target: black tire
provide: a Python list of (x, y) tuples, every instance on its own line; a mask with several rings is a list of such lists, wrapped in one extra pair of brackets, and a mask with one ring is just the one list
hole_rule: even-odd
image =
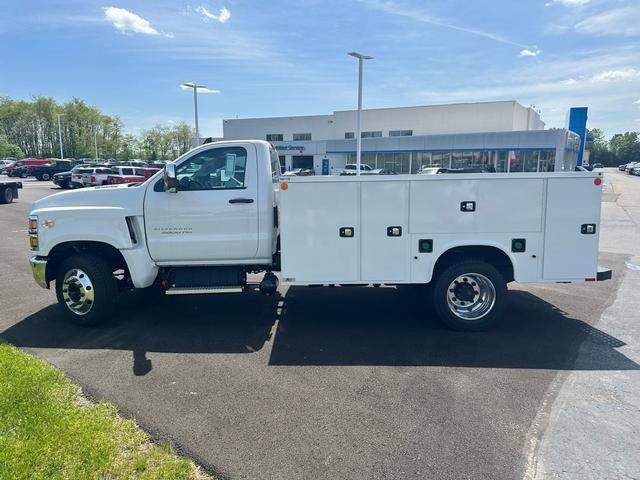
[[(98, 325), (110, 319), (115, 306), (118, 292), (117, 283), (112, 270), (106, 262), (97, 256), (89, 255), (74, 255), (64, 260), (59, 267), (56, 277), (56, 293), (60, 311), (67, 320), (78, 325), (91, 326)], [(90, 281), (91, 291), (93, 291), (93, 300), (88, 311), (84, 313), (78, 313), (66, 304), (63, 291), (64, 287), (63, 283), (67, 273), (77, 269), (81, 270)]]
[[(507, 285), (503, 275), (492, 265), (484, 261), (468, 259), (459, 261), (445, 268), (435, 280), (433, 288), (433, 301), (436, 312), (441, 321), (450, 328), (457, 330), (470, 331), (485, 330), (493, 326), (500, 320), (506, 304)], [(467, 313), (466, 308), (475, 308)], [(490, 300), (493, 292), (493, 301)]]
[(14, 197), (13, 190), (14, 189), (6, 187), (2, 194), (1, 203), (6, 204), (12, 203)]
[(42, 174), (39, 180), (46, 181), (50, 180), (50, 175), (46, 173), (44, 174)]
[(21, 178), (27, 178), (28, 175), (26, 171), (24, 173), (23, 171), (20, 175)]

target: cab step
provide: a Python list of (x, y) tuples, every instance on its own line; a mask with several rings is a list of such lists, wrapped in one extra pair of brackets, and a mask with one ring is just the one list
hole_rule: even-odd
[(240, 285), (238, 286), (224, 286), (212, 287), (208, 286), (194, 287), (173, 287), (166, 290), (165, 293), (167, 295), (182, 295), (205, 294), (241, 293), (244, 291), (244, 287)]

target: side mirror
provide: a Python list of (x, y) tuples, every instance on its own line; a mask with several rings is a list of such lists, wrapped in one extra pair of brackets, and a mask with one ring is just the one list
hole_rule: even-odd
[(165, 191), (172, 193), (177, 193), (177, 180), (175, 167), (175, 163), (168, 163), (165, 165), (164, 176)]

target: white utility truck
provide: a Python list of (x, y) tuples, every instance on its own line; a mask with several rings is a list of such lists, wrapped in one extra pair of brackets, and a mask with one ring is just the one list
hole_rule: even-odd
[[(431, 284), (429, 291), (440, 319), (452, 328), (472, 330), (488, 327), (498, 319), (504, 306), (508, 282), (578, 282), (610, 279), (611, 270), (598, 271), (598, 245), (602, 174), (593, 172), (517, 173), (372, 176), (317, 176), (281, 178), (278, 152), (267, 142), (252, 140), (209, 143), (191, 150), (144, 183), (104, 186), (55, 194), (34, 203), (29, 219), (32, 270), (37, 283), (46, 288), (55, 280), (57, 298), (66, 317), (81, 324), (96, 324), (109, 316), (122, 289), (151, 287), (163, 289), (167, 295), (241, 292), (256, 288), (265, 293), (275, 293), (279, 280), (289, 285), (373, 285)], [(247, 274), (265, 272), (260, 283), (249, 284)]]

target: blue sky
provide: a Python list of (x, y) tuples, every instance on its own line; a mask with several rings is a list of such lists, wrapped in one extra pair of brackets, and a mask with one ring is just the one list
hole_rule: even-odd
[(39, 93), (63, 102), (75, 95), (124, 120), (126, 130), (134, 133), (158, 123), (193, 119), (191, 94), (178, 88), (181, 82), (195, 81), (220, 91), (199, 96), (201, 132), (206, 135), (221, 135), (221, 118), (317, 114), (353, 108), (356, 100), (356, 61), (345, 54), (353, 49), (376, 57), (365, 67), (365, 108), (513, 99), (539, 109), (548, 127), (563, 127), (567, 109), (572, 106), (590, 107), (589, 127), (603, 127), (607, 133), (640, 129), (640, 0), (297, 0), (293, 1), (205, 0), (175, 1), (81, 0), (0, 0), (0, 95), (26, 99)]

